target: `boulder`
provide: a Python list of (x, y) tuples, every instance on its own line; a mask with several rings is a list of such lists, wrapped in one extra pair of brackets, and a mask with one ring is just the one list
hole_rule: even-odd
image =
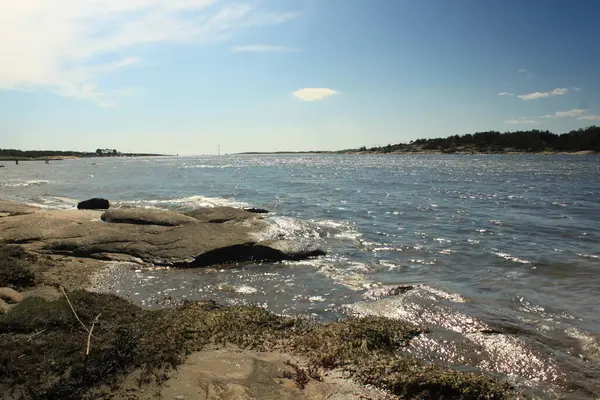
[(172, 211), (155, 209), (135, 208), (120, 208), (107, 211), (101, 216), (102, 220), (109, 223), (121, 223), (139, 225), (175, 226), (180, 226), (189, 223), (198, 222), (193, 218)]
[(78, 203), (77, 207), (78, 209), (87, 210), (102, 210), (109, 209), (110, 205), (110, 203), (107, 199), (99, 198), (92, 198)]
[(269, 225), (257, 216), (241, 220), (230, 220), (226, 223), (214, 223), (214, 218), (221, 219), (238, 218), (243, 211), (230, 208), (210, 211), (203, 220), (168, 210), (129, 208), (125, 209), (112, 209), (105, 212), (90, 210), (41, 210), (32, 214), (0, 218), (0, 244), (17, 243), (29, 251), (58, 255), (99, 259), (103, 260), (133, 257), (143, 262), (157, 265), (200, 266), (248, 261), (264, 261), (297, 260), (321, 254), (316, 251), (291, 243), (277, 242), (261, 242), (261, 237), (265, 237)]
[(11, 303), (17, 303), (21, 302), (24, 298), (22, 294), (11, 288), (7, 287), (4, 287), (0, 288), (0, 299), (1, 299), (6, 302)]
[(276, 241), (250, 242), (216, 249), (199, 255), (190, 263), (183, 267), (194, 266), (198, 267), (223, 264), (228, 264), (251, 261), (252, 262), (276, 262), (288, 260), (293, 261), (298, 261), (323, 255), (326, 253), (319, 249), (315, 249), (290, 241), (283, 241)]

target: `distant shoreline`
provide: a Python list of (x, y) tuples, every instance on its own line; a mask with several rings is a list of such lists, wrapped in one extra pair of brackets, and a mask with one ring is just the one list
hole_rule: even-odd
[(80, 159), (103, 158), (113, 158), (136, 157), (161, 157), (170, 156), (172, 155), (158, 154), (147, 154), (128, 153), (115, 156), (108, 156), (86, 155), (82, 156), (68, 155), (59, 155), (47, 156), (33, 157), (11, 156), (0, 156), (0, 161), (6, 162), (7, 161), (53, 161), (51, 160), (57, 161), (71, 159)]
[(315, 154), (362, 155), (428, 155), (441, 154), (464, 155), (529, 155), (534, 154), (557, 155), (599, 155), (600, 151), (588, 150), (584, 150), (568, 152), (564, 151), (542, 151), (532, 152), (508, 150), (504, 151), (454, 151), (428, 150), (402, 151), (387, 152), (377, 151), (368, 151), (303, 151), (299, 152), (289, 151), (263, 152), (250, 152), (232, 153), (235, 155), (286, 155)]

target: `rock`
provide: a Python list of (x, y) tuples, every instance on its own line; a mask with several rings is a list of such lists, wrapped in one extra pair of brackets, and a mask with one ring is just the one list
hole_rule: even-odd
[(214, 265), (235, 263), (247, 261), (258, 262), (277, 262), (286, 260), (297, 261), (319, 256), (326, 255), (324, 251), (317, 249), (310, 249), (303, 246), (296, 246), (292, 241), (267, 241), (256, 243), (250, 242), (217, 249), (202, 254), (195, 258), (190, 264), (197, 267)]
[(102, 198), (92, 198), (78, 203), (77, 207), (78, 209), (87, 210), (100, 210), (109, 209), (111, 203), (107, 200)]
[(403, 285), (401, 286), (388, 286), (380, 287), (368, 290), (362, 295), (363, 298), (369, 300), (376, 300), (381, 299), (386, 297), (395, 296), (402, 294), (414, 289), (416, 287), (412, 285)]
[(17, 303), (21, 302), (24, 298), (22, 294), (11, 288), (7, 287), (4, 287), (0, 288), (0, 299), (9, 303)]
[(251, 208), (244, 208), (241, 210), (251, 213), (260, 214), (264, 214), (269, 213), (269, 211), (265, 209), (259, 208), (255, 208), (249, 207)]
[[(322, 254), (322, 252), (289, 242), (259, 242), (268, 230), (268, 224), (257, 216), (250, 218), (241, 210), (226, 208), (210, 211), (203, 220), (168, 210), (130, 208), (126, 209), (112, 209), (105, 212), (88, 210), (41, 210), (32, 214), (0, 218), (0, 244), (19, 243), (28, 251), (67, 256), (100, 259), (118, 259), (120, 255), (137, 258), (144, 262), (159, 265), (195, 266), (250, 261), (298, 260)], [(228, 223), (210, 223), (216, 219), (228, 219)], [(241, 221), (233, 218), (248, 218)], [(99, 221), (100, 217), (107, 223)]]
[(107, 211), (101, 216), (101, 219), (106, 222), (113, 223), (120, 223), (140, 225), (175, 226), (180, 226), (189, 223), (197, 222), (194, 218), (183, 215), (172, 211), (153, 209), (131, 208), (126, 208), (122, 209), (115, 209)]
[(40, 210), (40, 208), (29, 206), (21, 203), (10, 201), (4, 200), (0, 200), (0, 214), (2, 217), (19, 215), (30, 214)]
[(0, 314), (3, 314), (8, 312), (10, 307), (4, 300), (0, 299)]
[(206, 208), (200, 208), (185, 213), (186, 215), (203, 222), (218, 223), (222, 223), (230, 221), (240, 221), (256, 217), (255, 213), (244, 210), (227, 207), (208, 207)]

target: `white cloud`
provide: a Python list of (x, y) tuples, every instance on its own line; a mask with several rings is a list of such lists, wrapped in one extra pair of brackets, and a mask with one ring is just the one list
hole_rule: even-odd
[(11, 40), (0, 40), (0, 90), (50, 90), (62, 96), (91, 100), (100, 105), (112, 104), (115, 100), (107, 98), (115, 91), (102, 91), (95, 85), (102, 74), (113, 73), (132, 66), (141, 60), (131, 55), (138, 46), (147, 46), (162, 43), (212, 43), (227, 39), (240, 30), (255, 27), (280, 24), (295, 17), (292, 13), (272, 12), (245, 4), (232, 5), (212, 0), (20, 0), (16, 1), (0, 1), (0, 37)]
[(530, 72), (526, 69), (520, 69), (516, 72), (521, 73), (527, 73)]
[(293, 92), (293, 96), (300, 99), (304, 101), (315, 101), (322, 100), (326, 98), (340, 93), (332, 89), (326, 88), (304, 88)]
[(600, 121), (600, 115), (587, 115), (585, 116), (581, 116), (577, 118), (580, 120), (585, 120), (596, 121)]
[(539, 121), (534, 120), (518, 119), (511, 119), (509, 120), (505, 120), (504, 123), (509, 124), (516, 124), (514, 125), (521, 124), (535, 124)]
[(578, 87), (573, 87), (571, 88), (575, 91), (581, 91), (582, 89)]
[(499, 96), (514, 96), (514, 94), (509, 92), (501, 92), (496, 94)]
[(516, 96), (524, 100), (532, 100), (554, 96), (564, 95), (564, 94), (568, 93), (568, 89), (564, 88), (557, 88), (549, 92), (537, 92)]
[(231, 49), (235, 52), (255, 52), (259, 53), (264, 52), (298, 52), (300, 49), (289, 47), (284, 46), (266, 45), (246, 45), (242, 46), (236, 46)]
[(557, 118), (572, 117), (576, 117), (580, 116), (586, 112), (588, 110), (584, 109), (571, 109), (573, 110), (563, 111), (558, 111), (554, 113), (556, 114), (546, 115), (545, 115), (540, 118)]

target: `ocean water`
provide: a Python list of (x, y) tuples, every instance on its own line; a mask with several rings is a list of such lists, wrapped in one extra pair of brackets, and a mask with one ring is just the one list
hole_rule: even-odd
[[(220, 205), (263, 207), (270, 210), (268, 236), (312, 242), (328, 252), (325, 257), (299, 262), (247, 264), (224, 269), (209, 268), (184, 270), (117, 265), (99, 283), (149, 308), (184, 299), (213, 299), (225, 304), (256, 304), (285, 315), (307, 315), (324, 322), (349, 314), (390, 316), (432, 327), (434, 343), (424, 343), (412, 351), (426, 359), (487, 370), (539, 388), (541, 397), (598, 398), (600, 383), (600, 160), (597, 156), (567, 155), (229, 155), (217, 157), (102, 158), (40, 162), (9, 163), (0, 170), (0, 198), (17, 200), (49, 208), (75, 208), (77, 201), (96, 196), (108, 198), (113, 203), (182, 210)], [(390, 285), (412, 285), (415, 289), (387, 297), (384, 288)], [(495, 328), (510, 335), (489, 335)]]

